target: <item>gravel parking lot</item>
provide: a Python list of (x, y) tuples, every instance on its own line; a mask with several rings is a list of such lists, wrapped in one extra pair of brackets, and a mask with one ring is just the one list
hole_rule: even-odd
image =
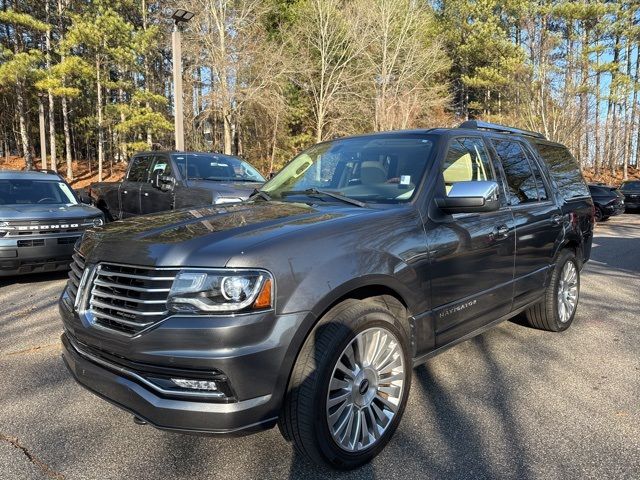
[(410, 399), (402, 424), (386, 450), (371, 464), (353, 472), (337, 473), (323, 470), (298, 458), (276, 429), (243, 438), (212, 438), (177, 435), (134, 424), (130, 416), (84, 390), (69, 377), (60, 357), (59, 338), (61, 330), (56, 303), (67, 275), (28, 277), (0, 284), (0, 479), (43, 479), (270, 478), (513, 478), (518, 480), (533, 478), (640, 478), (640, 215), (624, 214), (598, 226), (591, 261), (583, 270), (581, 300), (573, 327), (563, 334), (546, 333), (510, 321), (433, 359), (415, 371)]

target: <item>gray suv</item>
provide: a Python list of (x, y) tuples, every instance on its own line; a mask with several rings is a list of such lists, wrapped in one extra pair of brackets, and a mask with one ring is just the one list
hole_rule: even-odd
[(96, 208), (83, 204), (65, 180), (56, 173), (48, 171), (13, 171), (5, 170), (0, 172), (0, 277), (31, 273), (68, 270), (74, 245), (86, 229), (102, 225), (104, 221), (102, 212)]
[(88, 232), (75, 254), (71, 277), (59, 303), (64, 326), (63, 357), (73, 376), (86, 388), (134, 415), (136, 421), (171, 431), (202, 434), (241, 434), (277, 426), (299, 452), (314, 461), (345, 469), (359, 466), (379, 453), (390, 439), (403, 414), (411, 384), (412, 368), (446, 349), (524, 311), (533, 327), (554, 331), (568, 329), (577, 310), (582, 265), (589, 259), (594, 221), (594, 206), (577, 165), (566, 148), (534, 133), (473, 121), (458, 128), (386, 132), (319, 143), (296, 157), (248, 201), (237, 204), (191, 208), (119, 221)]

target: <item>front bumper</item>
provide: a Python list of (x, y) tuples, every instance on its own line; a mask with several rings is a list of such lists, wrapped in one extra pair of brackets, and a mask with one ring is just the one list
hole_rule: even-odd
[(93, 393), (159, 429), (194, 434), (242, 434), (273, 427), (278, 417), (264, 418), (259, 414), (269, 402), (271, 395), (264, 396), (240, 402), (226, 403), (216, 403), (170, 398), (166, 398), (154, 393), (137, 381), (135, 373), (114, 365), (99, 364), (84, 355), (73, 346), (67, 335), (62, 334), (62, 356), (67, 367), (77, 382)]
[[(170, 318), (137, 337), (126, 338), (83, 324), (81, 319), (61, 300), (60, 309), (66, 332), (62, 335), (63, 357), (70, 372), (80, 384), (104, 399), (161, 429), (194, 434), (242, 434), (273, 427), (277, 420), (290, 369), (295, 356), (290, 354), (291, 335), (308, 314), (302, 313), (270, 318), (249, 315), (235, 319), (235, 326), (229, 327), (229, 318)], [(220, 372), (228, 381), (230, 396), (225, 398), (200, 398), (191, 392), (179, 391), (163, 392), (145, 380), (149, 378), (145, 372), (154, 369), (199, 372), (210, 371)], [(227, 340), (227, 348), (220, 348), (216, 343), (222, 338)], [(242, 347), (233, 344), (242, 337), (243, 330), (245, 339)]]
[(0, 277), (19, 275), (32, 273), (61, 271), (68, 270), (74, 244), (81, 234), (77, 233), (73, 235), (26, 235), (22, 237), (6, 237), (0, 238)]
[(638, 195), (634, 195), (632, 198), (630, 195), (626, 195), (625, 198), (625, 205), (626, 209), (640, 209), (640, 194)]
[(602, 207), (603, 213), (604, 215), (608, 217), (618, 215), (624, 213), (625, 209), (625, 204), (620, 202), (621, 203), (614, 203), (606, 205)]

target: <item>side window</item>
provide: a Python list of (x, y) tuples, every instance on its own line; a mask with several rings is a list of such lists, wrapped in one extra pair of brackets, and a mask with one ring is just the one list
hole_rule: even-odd
[(149, 168), (151, 163), (151, 157), (147, 156), (141, 156), (139, 157), (134, 157), (131, 161), (131, 163), (127, 177), (127, 180), (131, 182), (146, 182), (148, 177)]
[(589, 196), (589, 190), (583, 178), (578, 165), (567, 148), (560, 145), (556, 145), (536, 140), (530, 142), (546, 163), (550, 174), (560, 194), (567, 200), (574, 198)]
[(172, 174), (170, 162), (169, 162), (168, 158), (156, 156), (153, 160), (151, 167), (149, 177), (149, 181), (155, 175), (156, 171), (161, 171), (160, 175), (169, 176)]
[(530, 162), (536, 182), (538, 198), (540, 201), (544, 201), (548, 200), (548, 195), (542, 176), (540, 169), (537, 163), (533, 158), (529, 157)]
[(454, 138), (450, 145), (442, 167), (442, 173), (447, 194), (448, 194), (454, 182), (469, 181), (473, 181), (494, 180), (495, 178), (483, 140), (479, 138), (467, 137)]
[(538, 192), (538, 185), (530, 162), (523, 148), (518, 142), (499, 140), (492, 140), (493, 143), (504, 170), (507, 182), (507, 188), (509, 192), (510, 201), (510, 205), (516, 205), (524, 203), (535, 202), (539, 201)]

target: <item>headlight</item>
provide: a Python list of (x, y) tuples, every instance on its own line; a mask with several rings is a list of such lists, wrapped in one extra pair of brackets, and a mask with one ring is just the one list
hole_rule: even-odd
[(273, 304), (273, 278), (268, 272), (260, 270), (194, 270), (181, 270), (175, 278), (167, 300), (167, 308), (174, 312), (231, 312), (260, 310), (271, 308)]
[(98, 227), (104, 225), (104, 219), (101, 217), (92, 217), (84, 219), (85, 225), (93, 227)]

